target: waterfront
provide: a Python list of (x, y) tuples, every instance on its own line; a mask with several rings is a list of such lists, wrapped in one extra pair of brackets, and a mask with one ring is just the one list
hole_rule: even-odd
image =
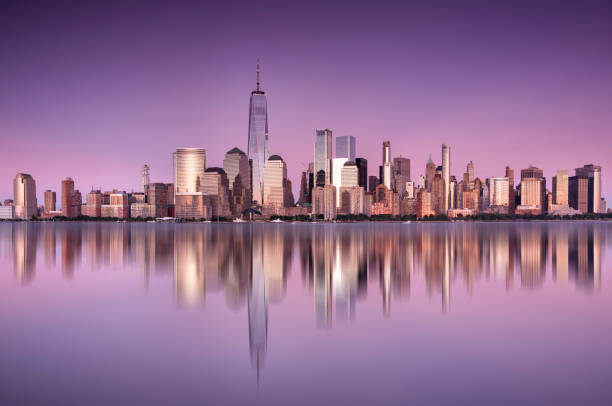
[(611, 271), (612, 225), (609, 221), (518, 223), (429, 223), (289, 224), (0, 223), (1, 400), (3, 404), (45, 404), (52, 400), (59, 404), (216, 404), (223, 403), (288, 404), (336, 403), (493, 404), (507, 403), (610, 404), (612, 397), (607, 384), (612, 377)]

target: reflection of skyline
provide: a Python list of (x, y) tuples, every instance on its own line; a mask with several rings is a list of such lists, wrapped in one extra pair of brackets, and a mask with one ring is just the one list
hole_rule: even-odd
[[(32, 283), (39, 267), (55, 268), (58, 254), (62, 277), (70, 279), (84, 266), (94, 269), (118, 269), (130, 263), (142, 268), (145, 290), (152, 276), (173, 275), (175, 301), (181, 305), (203, 305), (207, 292), (223, 291), (228, 307), (238, 310), (244, 307), (258, 282), (253, 271), (262, 272), (266, 300), (275, 306), (284, 303), (294, 252), (297, 248), (302, 283), (311, 289), (316, 323), (322, 327), (331, 327), (333, 322), (351, 321), (356, 317), (359, 300), (378, 291), (381, 298), (381, 312), (390, 316), (394, 300), (409, 300), (415, 274), (422, 275), (427, 295), (441, 295), (443, 311), (449, 310), (451, 289), (459, 282), (471, 296), (477, 283), (504, 283), (507, 290), (511, 290), (517, 272), (521, 289), (538, 290), (546, 283), (549, 260), (551, 272), (550, 280), (556, 284), (572, 284), (585, 293), (601, 290), (602, 253), (608, 231), (603, 223), (479, 224), (472, 223), (419, 225), (405, 228), (397, 224), (345, 225), (249, 225), (252, 229), (238, 225), (190, 225), (9, 223), (0, 235), (3, 244), (9, 243), (6, 253), (11, 256), (16, 280), (21, 284)], [(36, 262), (39, 251), (45, 260)]]

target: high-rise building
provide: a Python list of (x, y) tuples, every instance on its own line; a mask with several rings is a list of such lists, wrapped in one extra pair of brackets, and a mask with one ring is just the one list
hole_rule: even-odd
[(301, 205), (308, 203), (310, 203), (310, 195), (308, 185), (308, 173), (309, 172), (305, 171), (301, 173), (300, 186), (300, 190), (299, 195), (298, 204)]
[(346, 158), (350, 161), (355, 161), (356, 157), (356, 141), (354, 136), (346, 135), (348, 136), (340, 136), (336, 138), (336, 158)]
[(425, 187), (428, 191), (431, 191), (431, 188), (432, 182), (436, 172), (436, 166), (432, 159), (430, 154), (428, 160), (426, 164)]
[(568, 186), (569, 170), (558, 170), (556, 175), (552, 179), (552, 191), (553, 201), (552, 203), (556, 205), (569, 204), (568, 195)]
[(357, 186), (353, 186), (349, 187), (340, 187), (340, 198), (341, 202), (339, 206), (339, 212), (343, 214), (355, 214), (355, 215), (364, 213), (364, 209), (365, 191), (363, 187)]
[(450, 147), (442, 143), (442, 178), (444, 181), (444, 205), (443, 207), (445, 212), (449, 209), (450, 205), (450, 170)]
[(413, 181), (407, 181), (405, 186), (406, 192), (405, 197), (409, 199), (411, 199), (415, 198), (415, 185)]
[[(314, 152), (314, 172), (318, 175), (320, 171), (323, 171), (325, 175), (325, 184), (331, 184), (331, 171), (332, 147), (332, 131), (328, 129), (323, 129), (321, 130), (316, 130), (316, 136)], [(317, 180), (317, 186), (319, 183)]]
[(420, 188), (417, 193), (417, 218), (423, 218), (423, 217), (435, 214), (431, 207), (431, 193), (425, 189)]
[(121, 192), (117, 193), (109, 193), (109, 203), (101, 205), (101, 217), (116, 218), (124, 219), (129, 218), (130, 214), (129, 197), (125, 192)]
[(359, 171), (357, 166), (355, 162), (351, 161), (346, 161), (341, 169), (341, 187), (352, 187), (359, 186)]
[(588, 179), (588, 187), (589, 191), (588, 200), (588, 211), (591, 213), (600, 213), (601, 193), (601, 167), (593, 164), (583, 165), (583, 168), (576, 168), (576, 176), (586, 176)]
[(16, 218), (28, 220), (33, 216), (38, 214), (36, 194), (36, 185), (32, 176), (24, 173), (18, 173), (14, 180), (13, 187), (14, 197), (13, 202), (14, 210), (14, 214)]
[(253, 201), (260, 205), (263, 203), (263, 171), (265, 163), (269, 159), (268, 140), (268, 128), (267, 99), (265, 92), (260, 89), (260, 79), (259, 62), (257, 65), (257, 75), (256, 90), (251, 92), (249, 110), (248, 154), (248, 158), (252, 161), (252, 173), (251, 188)]
[(199, 148), (183, 148), (177, 150), (173, 153), (174, 173), (174, 194), (175, 216), (181, 218), (207, 218), (211, 216), (210, 202), (209, 198), (202, 192), (201, 185), (206, 167), (206, 150)]
[(521, 206), (533, 206), (538, 207), (542, 210), (546, 209), (545, 208), (545, 182), (543, 178), (537, 178), (530, 177), (522, 179), (521, 184)]
[(149, 166), (145, 163), (141, 171), (141, 181), (142, 193), (147, 193), (147, 187), (150, 181), (149, 176)]
[(467, 182), (465, 183), (470, 183), (474, 182), (475, 178), (474, 165), (472, 161), (470, 161), (467, 165), (467, 172), (466, 170), (467, 176)]
[(110, 205), (110, 198), (109, 194), (104, 194), (99, 190), (93, 190), (86, 195), (86, 204), (83, 208), (83, 215), (91, 217), (101, 217), (101, 211), (102, 205)]
[(44, 193), (44, 205), (45, 213), (50, 213), (48, 212), (56, 211), (56, 191), (46, 190)]
[(366, 191), (367, 190), (368, 174), (368, 166), (367, 159), (363, 158), (356, 158), (355, 162), (358, 168), (359, 176), (359, 186), (363, 187)]
[(384, 141), (382, 148), (382, 155), (383, 159), (382, 162), (381, 175), (380, 173), (381, 179), (381, 183), (385, 185), (389, 190), (393, 189), (393, 182), (392, 178), (393, 174), (393, 170), (391, 160), (390, 141)]
[(336, 188), (336, 202), (339, 208), (340, 204), (340, 198), (339, 194), (340, 190), (339, 190), (342, 185), (342, 171), (344, 164), (348, 162), (348, 158), (333, 158), (331, 161), (331, 182)]
[(282, 214), (282, 208), (288, 207), (290, 203), (288, 198), (287, 189), (287, 168), (285, 163), (279, 155), (272, 155), (266, 162), (264, 169), (264, 194), (263, 207), (271, 209), (277, 214)]

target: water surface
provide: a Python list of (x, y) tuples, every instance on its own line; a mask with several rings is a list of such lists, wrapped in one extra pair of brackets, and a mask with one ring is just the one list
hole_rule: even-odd
[(447, 223), (433, 224), (368, 223), (352, 224), (231, 224), (3, 223), (0, 231), (0, 404), (160, 405), (181, 404), (612, 404), (612, 354), (612, 264), (612, 222)]

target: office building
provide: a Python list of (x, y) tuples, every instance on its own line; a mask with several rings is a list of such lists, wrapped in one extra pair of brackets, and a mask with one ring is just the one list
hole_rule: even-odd
[(526, 178), (543, 178), (543, 170), (536, 167), (532, 165), (529, 166), (529, 167), (525, 169), (521, 169), (521, 181)]
[(514, 214), (516, 205), (515, 189), (514, 184), (514, 170), (507, 166), (506, 165), (505, 172), (505, 177), (509, 179), (508, 194), (508, 203), (509, 201), (508, 212), (510, 214)]
[(236, 182), (239, 182), (241, 187), (245, 189), (249, 189), (249, 163), (248, 158), (244, 152), (236, 147), (227, 152), (223, 161), (223, 169), (227, 175), (229, 191), (233, 191)]
[(506, 207), (506, 214), (509, 206), (509, 185), (510, 183), (508, 177), (495, 177), (489, 179), (489, 205), (492, 207)]
[(570, 207), (584, 214), (589, 212), (589, 180), (588, 176), (582, 175), (577, 175), (568, 178), (568, 202)]
[(101, 214), (102, 205), (110, 205), (110, 197), (108, 194), (104, 194), (99, 190), (93, 190), (86, 195), (86, 203), (83, 209), (83, 215), (91, 217), (101, 217), (102, 213)]
[(208, 218), (210, 215), (210, 199), (207, 197), (203, 197), (204, 194), (201, 189), (201, 184), (206, 168), (206, 150), (199, 148), (183, 148), (176, 150), (173, 154), (174, 176), (174, 192), (175, 216), (181, 218)]
[(393, 183), (395, 187), (395, 191), (401, 196), (404, 196), (406, 192), (405, 188), (406, 184), (410, 179), (410, 159), (401, 157), (393, 157), (393, 163), (392, 167), (393, 171)]
[(432, 180), (431, 193), (431, 210), (438, 214), (446, 214), (447, 208), (446, 210), (444, 202), (445, 200), (445, 182), (441, 175), (442, 174), (436, 174)]
[(354, 136), (346, 135), (348, 136), (341, 136), (336, 138), (336, 158), (346, 158), (350, 161), (355, 162), (356, 156), (356, 141)]
[(267, 99), (265, 92), (260, 89), (260, 77), (259, 64), (257, 64), (257, 71), (256, 90), (251, 92), (249, 107), (248, 157), (252, 164), (251, 183), (252, 198), (254, 202), (260, 206), (263, 202), (263, 173), (265, 162), (269, 159), (268, 140), (268, 128)]
[(129, 218), (130, 214), (129, 198), (126, 192), (120, 192), (118, 193), (109, 193), (109, 203), (101, 205), (101, 217), (114, 218), (125, 219)]
[(61, 189), (62, 189), (61, 206), (62, 216), (70, 218), (78, 217), (81, 213), (82, 199), (81, 193), (79, 191), (74, 189), (74, 182), (72, 178), (69, 177), (62, 180)]
[[(328, 129), (323, 129), (321, 130), (316, 130), (316, 135), (314, 153), (314, 172), (318, 177), (321, 170), (324, 174), (324, 184), (331, 184), (331, 171), (332, 147), (332, 131)], [(317, 185), (320, 185), (319, 179), (317, 179)]]
[(337, 211), (336, 196), (336, 189), (334, 185), (329, 184), (322, 187), (318, 186), (313, 189), (312, 208), (312, 214), (318, 217), (321, 216), (325, 220), (332, 220), (336, 218)]
[(13, 198), (14, 214), (15, 218), (27, 220), (31, 219), (34, 216), (38, 215), (36, 192), (36, 185), (32, 176), (24, 173), (18, 173), (15, 178), (13, 184), (13, 190), (14, 200)]
[(344, 214), (351, 214), (356, 215), (364, 213), (365, 191), (363, 187), (357, 186), (344, 186), (340, 188), (340, 206), (339, 213)]
[(146, 163), (142, 168), (141, 173), (141, 191), (146, 194), (148, 184), (150, 183), (149, 172), (149, 167)]

